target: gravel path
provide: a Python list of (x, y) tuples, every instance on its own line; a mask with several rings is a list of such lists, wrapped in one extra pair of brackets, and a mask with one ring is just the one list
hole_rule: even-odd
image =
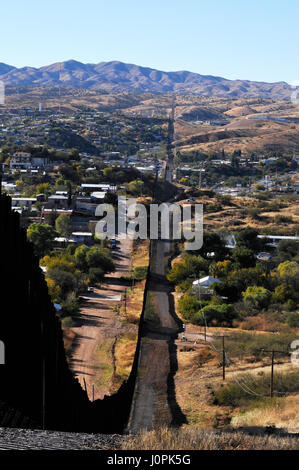
[(0, 428), (0, 450), (107, 450), (120, 448), (122, 436), (118, 435), (89, 434), (79, 433), (69, 433), (52, 431), (30, 430), (11, 428)]
[[(169, 296), (165, 289), (165, 285), (152, 281), (149, 288), (150, 292), (155, 296), (156, 313), (159, 317), (160, 321), (160, 325), (147, 325), (145, 334), (141, 341), (141, 345), (139, 359), (138, 372), (131, 412), (128, 427), (129, 432), (134, 433), (142, 429), (151, 429), (162, 426), (169, 426), (173, 420), (173, 416), (169, 403), (169, 385), (168, 381), (171, 370), (171, 362), (169, 348), (169, 343), (172, 336), (177, 334), (179, 330), (179, 326), (170, 313)], [(165, 257), (168, 253), (169, 249), (169, 243), (159, 240), (157, 244), (156, 257), (154, 265), (155, 274), (163, 277), (165, 274)]]

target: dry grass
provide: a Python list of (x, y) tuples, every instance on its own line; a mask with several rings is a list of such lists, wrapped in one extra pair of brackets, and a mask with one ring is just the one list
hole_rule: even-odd
[[(144, 294), (145, 280), (135, 283), (134, 288), (128, 288), (126, 296), (126, 309), (123, 303), (120, 308), (116, 306), (114, 307), (115, 311), (119, 311), (122, 324), (120, 332), (116, 340), (112, 340), (108, 337), (99, 344), (96, 351), (96, 359), (95, 364), (97, 368), (96, 375), (96, 383), (102, 387), (109, 387), (109, 392), (116, 392), (123, 381), (127, 380), (130, 374), (136, 349), (138, 326), (142, 311)], [(147, 240), (134, 245), (132, 252), (132, 267), (146, 266), (149, 261), (149, 244)]]
[[(245, 413), (260, 405), (254, 401), (248, 400), (246, 396), (242, 405), (242, 410), (226, 404), (216, 405), (214, 402), (214, 391), (218, 389), (222, 384), (222, 369), (220, 364), (218, 355), (211, 349), (211, 354), (207, 354), (207, 346), (194, 350), (192, 342), (185, 343), (187, 348), (179, 346), (177, 351), (178, 369), (175, 378), (176, 400), (187, 420), (186, 428), (207, 429), (221, 429), (229, 427), (232, 416), (239, 415), (241, 411)], [(243, 374), (255, 374), (259, 379), (262, 375), (268, 377), (270, 369), (270, 362), (268, 357), (261, 357), (254, 358), (247, 356), (241, 359), (237, 357), (230, 357), (231, 365), (227, 368), (226, 375), (227, 380), (225, 384), (235, 380), (236, 375)], [(294, 368), (287, 357), (281, 364), (282, 357), (278, 359), (280, 364), (276, 363), (276, 387), (279, 374), (291, 372)], [(198, 328), (187, 324), (187, 334), (194, 334), (198, 333)], [(219, 336), (220, 329), (210, 327), (209, 332)], [(274, 421), (270, 424), (280, 425), (279, 421)], [(225, 334), (228, 329), (221, 329), (221, 332)], [(259, 336), (264, 337), (265, 333), (261, 332)], [(255, 425), (261, 425), (258, 420)], [(237, 334), (238, 330), (234, 330), (234, 334)], [(239, 331), (242, 337), (244, 332)]]
[(115, 381), (117, 381), (119, 385), (125, 380), (127, 380), (130, 374), (135, 353), (137, 340), (137, 331), (129, 332), (123, 336), (118, 339), (115, 346)]
[(140, 281), (142, 282), (137, 283), (133, 289), (128, 289), (127, 292), (126, 310), (123, 304), (120, 311), (122, 316), (122, 317), (126, 322), (135, 324), (139, 323), (139, 321), (142, 311), (144, 292), (145, 281)]
[(131, 436), (123, 442), (122, 448), (126, 450), (221, 450), (299, 450), (299, 439), (292, 437), (264, 436), (251, 436), (241, 432), (218, 432), (199, 430), (173, 429), (164, 428), (151, 431), (143, 431), (135, 436)]
[[(235, 150), (241, 149), (243, 154), (249, 154), (255, 151), (264, 151), (269, 146), (275, 146), (284, 151), (292, 151), (292, 148), (299, 145), (298, 135), (298, 124), (283, 122), (278, 122), (253, 119), (246, 119), (250, 116), (258, 116), (247, 103), (243, 102), (240, 106), (234, 106), (226, 110), (225, 114), (231, 117), (231, 122), (221, 126), (215, 126), (211, 124), (200, 124), (192, 122), (183, 121), (182, 119), (176, 121), (175, 128), (176, 142), (180, 152), (199, 150), (203, 152), (213, 151), (218, 152), (224, 148), (225, 152), (231, 153)], [(293, 107), (284, 110), (284, 116), (291, 116), (294, 112)], [(264, 114), (265, 110), (260, 109), (259, 111)]]
[(298, 412), (299, 402), (299, 395), (294, 396), (290, 396), (282, 398), (276, 398), (267, 402), (269, 403), (263, 403), (263, 406), (252, 409), (244, 413), (239, 413), (232, 418), (231, 425), (235, 428), (247, 426), (259, 426), (263, 427), (276, 425), (276, 427), (285, 429), (289, 432), (294, 432), (299, 433), (299, 416)]
[(111, 382), (113, 375), (113, 364), (112, 351), (114, 340), (110, 338), (108, 338), (100, 341), (97, 345), (94, 356), (94, 374), (95, 372), (94, 382), (97, 387), (104, 388), (108, 392), (110, 389)]
[(135, 240), (133, 245), (132, 252), (132, 266), (133, 268), (143, 266), (148, 266), (149, 262), (149, 240)]

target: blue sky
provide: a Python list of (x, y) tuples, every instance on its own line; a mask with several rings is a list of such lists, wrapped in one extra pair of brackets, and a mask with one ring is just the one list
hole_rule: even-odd
[(0, 62), (8, 63), (19, 67), (29, 65), (37, 67), (59, 61), (74, 59), (79, 61), (95, 63), (103, 61), (118, 60), (168, 71), (179, 70), (188, 70), (199, 73), (222, 76), (231, 79), (246, 79), (272, 82), (281, 80), (292, 82), (299, 79), (298, 40), (299, 0), (293, 0), (145, 0), (26, 0), (12, 0), (1, 3), (0, 43), (1, 47)]

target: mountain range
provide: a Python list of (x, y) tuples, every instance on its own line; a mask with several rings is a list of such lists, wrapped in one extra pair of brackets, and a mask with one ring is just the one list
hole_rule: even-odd
[(117, 61), (103, 62), (96, 64), (85, 64), (74, 60), (70, 60), (36, 68), (27, 66), (22, 68), (0, 63), (0, 78), (6, 85), (15, 86), (30, 86), (45, 87), (62, 86), (70, 88), (99, 90), (109, 92), (132, 92), (167, 93), (171, 92), (180, 94), (189, 93), (198, 93), (209, 97), (214, 96), (220, 97), (243, 98), (257, 97), (273, 99), (289, 99), (293, 89), (285, 82), (268, 83), (245, 80), (230, 80), (220, 77), (208, 75), (202, 75), (187, 71), (167, 72)]

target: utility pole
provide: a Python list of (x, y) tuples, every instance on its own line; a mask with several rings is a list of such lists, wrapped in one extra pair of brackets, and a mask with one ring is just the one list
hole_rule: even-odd
[(225, 379), (225, 364), (226, 360), (225, 355), (225, 337), (223, 334), (222, 339), (222, 370), (223, 382)]
[(261, 349), (262, 353), (263, 352), (271, 353), (271, 364), (270, 383), (270, 398), (273, 398), (274, 384), (274, 370), (275, 354), (277, 353), (286, 354), (286, 351), (274, 350), (275, 349), (269, 350)]
[(200, 165), (200, 169), (199, 184), (199, 189), (201, 189), (202, 181), (202, 173), (203, 169), (203, 165), (202, 161)]
[[(207, 326), (206, 319), (204, 315), (204, 313), (202, 313), (202, 317), (204, 322), (204, 340), (206, 343), (207, 339)], [(198, 298), (199, 302), (201, 302), (200, 293), (200, 289), (199, 278), (198, 281)], [(195, 276), (196, 278), (196, 275)]]
[(127, 292), (125, 288), (124, 295), (124, 300), (125, 312), (125, 316), (127, 312)]
[(275, 356), (274, 350), (272, 350), (271, 363), (271, 371), (270, 388), (270, 398), (273, 398), (273, 392), (274, 376), (274, 354)]
[(226, 359), (225, 342), (225, 336), (223, 335), (221, 336), (215, 336), (215, 338), (221, 338), (222, 340), (222, 350), (216, 351), (220, 353), (222, 353), (222, 375), (223, 381), (225, 381), (226, 375)]

